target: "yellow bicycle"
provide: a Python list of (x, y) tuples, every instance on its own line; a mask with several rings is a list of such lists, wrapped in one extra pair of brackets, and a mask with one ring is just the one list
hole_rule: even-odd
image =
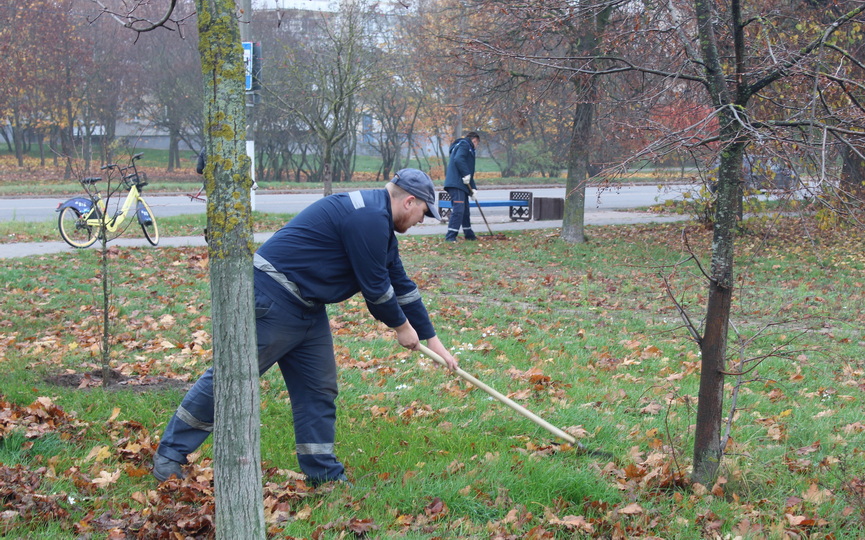
[[(77, 197), (61, 203), (56, 210), (59, 214), (58, 223), (59, 232), (64, 241), (75, 248), (82, 248), (90, 246), (103, 236), (107, 239), (110, 233), (114, 239), (126, 229), (120, 229), (130, 211), (135, 205), (135, 215), (146, 239), (152, 245), (158, 245), (159, 234), (155, 216), (141, 194), (142, 188), (147, 185), (146, 174), (138, 172), (135, 163), (144, 154), (140, 153), (132, 156), (129, 167), (121, 167), (115, 164), (104, 165), (101, 169), (108, 171), (108, 184), (104, 199), (95, 184), (103, 179), (99, 177), (88, 177), (81, 180), (82, 185), (87, 193), (87, 197)], [(130, 190), (121, 206), (115, 197), (115, 211), (110, 213), (108, 209), (111, 203), (111, 197), (124, 188)], [(110, 180), (115, 171), (120, 174), (121, 184), (112, 190)]]

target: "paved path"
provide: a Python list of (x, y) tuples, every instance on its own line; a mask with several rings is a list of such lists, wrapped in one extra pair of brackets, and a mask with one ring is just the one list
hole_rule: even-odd
[[(682, 196), (682, 192), (694, 188), (687, 185), (669, 185), (661, 189), (656, 185), (634, 185), (602, 188), (589, 186), (586, 190), (586, 212), (601, 210), (626, 209), (642, 207)], [(12, 197), (0, 199), (0, 221), (57, 221), (56, 207), (69, 197)], [(286, 193), (261, 190), (254, 192), (254, 210), (271, 213), (297, 213), (313, 202), (322, 198), (321, 193)], [(206, 204), (179, 194), (172, 195), (151, 193), (145, 193), (146, 199), (157, 217), (202, 213), (206, 212)], [(496, 200), (509, 198), (509, 191), (532, 191), (535, 197), (550, 197), (561, 198), (565, 196), (565, 187), (527, 187), (514, 189), (488, 188), (478, 191), (478, 200)]]
[[(602, 225), (676, 221), (684, 219), (676, 216), (662, 217), (651, 214), (624, 210), (650, 205), (664, 200), (679, 198), (690, 186), (673, 185), (662, 188), (646, 185), (626, 185), (616, 188), (587, 188), (584, 224), (589, 225)], [(38, 198), (1, 198), (0, 203), (0, 221), (56, 221), (56, 204), (66, 199)], [(322, 197), (316, 193), (272, 193), (262, 192), (255, 196), (256, 210), (277, 213), (296, 213)], [(207, 205), (180, 195), (148, 195), (147, 199), (157, 217), (204, 212)], [(503, 231), (561, 227), (562, 221), (543, 221), (513, 222), (509, 220), (507, 208), (489, 207), (482, 210), (494, 234)], [(75, 251), (72, 247), (61, 241), (58, 234), (58, 241), (14, 244), (0, 244), (0, 259)], [(205, 242), (202, 236), (160, 238), (159, 246), (204, 246)], [(427, 218), (426, 223), (414, 227), (406, 234), (445, 235), (446, 226)], [(118, 246), (149, 246), (135, 226), (128, 230), (128, 236), (115, 239), (110, 244)], [(565, 197), (564, 187), (530, 187), (522, 189), (532, 191), (535, 197)], [(508, 199), (510, 189), (485, 189), (478, 193), (479, 200)], [(472, 209), (472, 220), (475, 232), (480, 236), (490, 233), (477, 209)], [(255, 242), (263, 242), (273, 233), (259, 233), (255, 235)]]
[[(658, 216), (651, 213), (619, 211), (586, 211), (585, 218), (585, 225), (606, 225), (680, 221), (687, 218), (681, 216)], [(549, 228), (561, 228), (562, 220), (517, 222), (510, 221), (505, 213), (507, 209), (496, 209), (492, 208), (483, 210), (493, 233)], [(0, 244), (0, 259), (78, 251), (62, 241), (8, 244)], [(203, 236), (163, 237), (159, 242), (159, 247), (195, 246), (205, 246)], [(407, 235), (436, 235), (444, 237), (446, 225), (435, 223), (428, 218), (425, 223), (419, 224), (408, 231)], [(116, 246), (148, 247), (149, 245), (144, 238), (130, 236), (115, 239), (109, 243)], [(490, 234), (484, 222), (473, 209), (473, 228), (480, 237)], [(264, 242), (273, 233), (257, 233), (253, 236), (256, 242)], [(98, 244), (87, 249), (97, 249)], [(129, 229), (134, 233), (141, 232), (134, 229)]]

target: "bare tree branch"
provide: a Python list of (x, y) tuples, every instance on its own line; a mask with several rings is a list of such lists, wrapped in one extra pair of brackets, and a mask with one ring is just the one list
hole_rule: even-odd
[[(137, 2), (129, 9), (125, 15), (119, 14), (113, 11), (100, 0), (91, 0), (101, 8), (103, 13), (108, 14), (123, 26), (139, 33), (149, 32), (159, 28), (164, 28), (171, 31), (175, 31), (180, 29), (180, 21), (174, 21), (172, 17), (177, 4), (177, 0), (171, 0), (165, 12), (159, 20), (153, 22), (148, 19), (132, 15), (141, 4)], [(166, 24), (170, 21), (174, 23), (175, 28), (171, 28)]]

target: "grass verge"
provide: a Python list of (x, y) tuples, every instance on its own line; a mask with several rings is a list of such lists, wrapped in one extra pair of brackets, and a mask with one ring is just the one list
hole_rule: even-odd
[[(11, 243), (61, 241), (57, 223), (56, 220), (36, 222), (8, 221), (0, 221), (0, 244)], [(201, 214), (156, 217), (161, 238), (180, 236), (203, 236), (207, 221), (206, 215)], [(278, 229), (291, 218), (291, 214), (271, 213), (254, 211), (252, 215), (253, 226), (254, 232), (272, 232)], [(141, 231), (134, 217), (127, 220), (125, 227), (120, 234), (124, 236), (141, 236)]]
[[(730, 344), (731, 373), (740, 358), (754, 359), (746, 376), (728, 376), (728, 407), (735, 389), (737, 408), (721, 476), (714, 486), (691, 486), (687, 479), (699, 373), (699, 349), (686, 333), (663, 282), (696, 322), (704, 311), (706, 284), (682, 247), (683, 225), (588, 227), (589, 244), (568, 245), (552, 230), (509, 234), (507, 239), (445, 245), (438, 238), (400, 237), (402, 259), (423, 292), (440, 337), (456, 351), (464, 369), (556, 425), (576, 434), (586, 446), (614, 453), (614, 461), (581, 454), (416, 354), (398, 348), (390, 330), (372, 321), (359, 297), (330, 309), (340, 373), (338, 452), (354, 485), (310, 489), (298, 476), (294, 455), (290, 405), (279, 374), (274, 369), (262, 378), (262, 450), (269, 531), (273, 537), (540, 538), (607, 537), (861, 537), (865, 532), (865, 438), (860, 406), (865, 388), (864, 237), (858, 230), (819, 230), (812, 222), (790, 219), (780, 223), (748, 221), (737, 244), (738, 276)], [(125, 380), (112, 390), (103, 390), (92, 373), (99, 359), (98, 256), (90, 250), (8, 261), (0, 271), (3, 286), (0, 355), (4, 376), (0, 406), (0, 491), (3, 495), (0, 532), (10, 538), (143, 537), (173, 534), (205, 537), (212, 534), (210, 440), (195, 459), (193, 479), (157, 485), (146, 469), (162, 429), (183, 395), (178, 385), (192, 382), (211, 360), (207, 259), (204, 248), (119, 249), (112, 255), (114, 367)], [(685, 231), (704, 267), (712, 233), (691, 226)], [(74, 376), (75, 386), (56, 384), (64, 374)]]

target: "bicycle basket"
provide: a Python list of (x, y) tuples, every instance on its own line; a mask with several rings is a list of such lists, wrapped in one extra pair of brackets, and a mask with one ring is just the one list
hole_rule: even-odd
[(123, 181), (126, 188), (130, 188), (134, 185), (139, 188), (146, 186), (148, 183), (145, 173), (134, 173), (128, 175), (124, 177)]

